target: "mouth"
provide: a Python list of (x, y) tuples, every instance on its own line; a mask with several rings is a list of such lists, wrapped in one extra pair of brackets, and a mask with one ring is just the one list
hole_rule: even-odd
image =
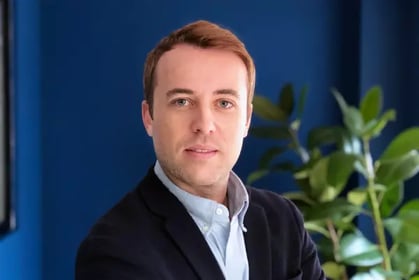
[(190, 147), (185, 149), (185, 152), (189, 155), (196, 158), (203, 159), (207, 159), (212, 157), (216, 155), (218, 151), (218, 150), (211, 147)]

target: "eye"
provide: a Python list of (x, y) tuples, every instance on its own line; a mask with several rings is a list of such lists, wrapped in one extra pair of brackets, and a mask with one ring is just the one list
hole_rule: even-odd
[(227, 109), (232, 108), (230, 107), (234, 107), (233, 106), (232, 102), (225, 100), (221, 100), (218, 102), (220, 107)]
[(190, 103), (189, 102), (188, 100), (183, 98), (179, 98), (179, 99), (174, 100), (172, 103), (180, 107), (186, 106)]

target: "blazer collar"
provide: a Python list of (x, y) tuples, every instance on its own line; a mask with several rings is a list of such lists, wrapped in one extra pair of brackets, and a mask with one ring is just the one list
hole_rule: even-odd
[(224, 279), (223, 274), (205, 239), (194, 221), (180, 201), (172, 194), (168, 190), (156, 176), (151, 167), (148, 173), (137, 189), (138, 193), (144, 200), (151, 211), (165, 219), (165, 226), (168, 233), (201, 279), (206, 280), (213, 280)]

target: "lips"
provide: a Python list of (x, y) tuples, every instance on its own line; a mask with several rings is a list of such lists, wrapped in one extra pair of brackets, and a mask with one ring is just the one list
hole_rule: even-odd
[(194, 146), (186, 148), (185, 151), (190, 155), (201, 158), (208, 158), (214, 156), (218, 151), (217, 149), (212, 147), (204, 146), (198, 145), (200, 146)]
[(218, 151), (214, 149), (201, 149), (189, 148), (185, 150), (187, 151), (199, 153), (210, 153)]

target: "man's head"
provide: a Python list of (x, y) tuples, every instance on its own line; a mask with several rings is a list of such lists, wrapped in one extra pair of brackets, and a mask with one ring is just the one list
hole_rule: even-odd
[(149, 52), (144, 65), (143, 84), (144, 99), (149, 104), (152, 115), (153, 107), (153, 99), (155, 86), (158, 80), (156, 73), (156, 69), (161, 56), (175, 47), (176, 45), (185, 44), (205, 49), (218, 49), (228, 51), (237, 55), (243, 62), (246, 67), (247, 73), (248, 101), (248, 105), (252, 103), (255, 85), (255, 66), (252, 58), (239, 38), (230, 31), (215, 24), (204, 20), (200, 20), (189, 24), (175, 31), (163, 38), (153, 50)]
[(221, 202), (225, 200), (227, 184), (230, 172), (237, 160), (245, 137), (249, 128), (252, 110), (251, 100), (254, 86), (254, 67), (251, 59), (241, 42), (230, 32), (210, 23), (201, 21), (189, 25), (173, 33), (163, 40), (150, 54), (147, 59), (144, 79), (145, 91), (145, 99), (142, 104), (142, 118), (147, 133), (152, 137), (156, 156), (167, 176), (178, 186), (191, 193)]

